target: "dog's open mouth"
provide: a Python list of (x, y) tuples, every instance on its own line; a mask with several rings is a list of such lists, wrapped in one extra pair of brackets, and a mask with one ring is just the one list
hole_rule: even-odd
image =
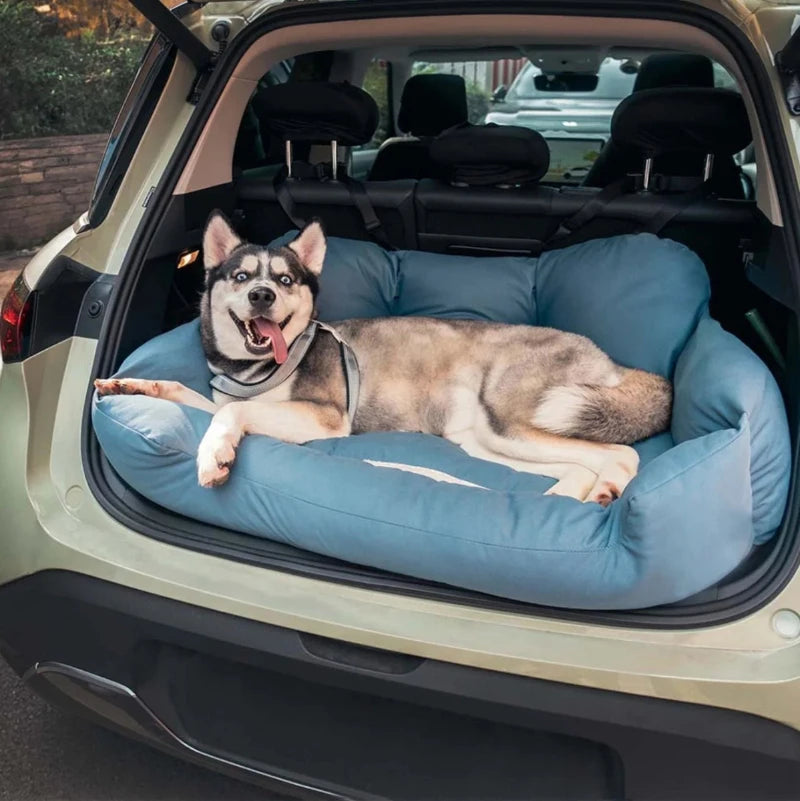
[(244, 338), (247, 350), (255, 355), (263, 355), (272, 349), (273, 357), (278, 364), (283, 363), (288, 356), (288, 348), (282, 331), (291, 319), (292, 314), (279, 323), (262, 316), (258, 316), (247, 320), (241, 320), (231, 310), (230, 315), (237, 325)]

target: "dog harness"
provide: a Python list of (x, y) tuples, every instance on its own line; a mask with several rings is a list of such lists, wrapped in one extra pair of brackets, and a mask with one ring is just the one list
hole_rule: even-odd
[(336, 330), (321, 322), (312, 320), (306, 328), (295, 340), (288, 349), (288, 358), (281, 364), (276, 366), (265, 378), (252, 383), (242, 382), (224, 374), (215, 374), (210, 381), (212, 389), (234, 398), (248, 400), (277, 387), (293, 374), (307, 353), (318, 331), (322, 330), (328, 332), (339, 344), (346, 385), (347, 412), (351, 425), (354, 421), (360, 390), (360, 374), (357, 358), (351, 346), (343, 340)]

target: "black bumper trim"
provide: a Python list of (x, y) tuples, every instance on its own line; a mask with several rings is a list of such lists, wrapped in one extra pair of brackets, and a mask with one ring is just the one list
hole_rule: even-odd
[(377, 796), (355, 795), (313, 785), (297, 777), (290, 777), (276, 771), (270, 772), (199, 749), (179, 736), (128, 686), (84, 670), (57, 662), (44, 662), (33, 665), (23, 676), (27, 683), (42, 696), (54, 699), (64, 697), (81, 707), (100, 722), (124, 729), (157, 746), (205, 766), (243, 777), (253, 777), (264, 780), (271, 786), (296, 795), (326, 801), (387, 801)]
[(800, 763), (800, 732), (765, 718), (731, 710), (524, 677), (402, 655), (327, 639), (327, 649), (309, 648), (307, 634), (183, 603), (76, 573), (55, 570), (37, 573), (0, 587), (0, 651), (20, 675), (39, 662), (60, 662), (86, 670), (137, 690), (136, 647), (142, 642), (162, 642), (212, 657), (282, 672), (305, 681), (351, 688), (380, 697), (437, 708), (518, 726), (526, 726), (613, 743), (614, 733), (679, 737)]

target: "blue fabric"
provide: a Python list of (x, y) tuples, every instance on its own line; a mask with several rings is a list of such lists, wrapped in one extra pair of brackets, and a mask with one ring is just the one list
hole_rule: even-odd
[(759, 358), (710, 318), (705, 317), (681, 354), (674, 377), (675, 395), (671, 431), (675, 442), (679, 443), (699, 437), (724, 427), (731, 420), (744, 415), (748, 416), (751, 432), (751, 450), (749, 467), (752, 487), (752, 510), (755, 544), (768, 541), (781, 522), (788, 492), (790, 478), (791, 458), (785, 407), (779, 389)]
[[(412, 313), (538, 323), (587, 334), (621, 362), (674, 376), (675, 404), (671, 431), (637, 444), (643, 466), (622, 497), (608, 508), (541, 494), (554, 482), (470, 457), (449, 442), (422, 434), (376, 433), (297, 446), (254, 435), (243, 440), (229, 482), (219, 489), (202, 489), (196, 482), (195, 454), (211, 417), (207, 413), (140, 395), (96, 398), (93, 414), (95, 432), (111, 464), (129, 485), (155, 502), (178, 513), (350, 561), (524, 601), (573, 608), (635, 608), (676, 601), (708, 587), (732, 570), (756, 542), (766, 541), (780, 523), (787, 496), (789, 464), (788, 429), (779, 391), (763, 362), (707, 316), (708, 286), (702, 264), (684, 247), (646, 235), (586, 243), (534, 259), (476, 259), (409, 252), (388, 253), (369, 243), (330, 239), (319, 305), (326, 319)], [(208, 396), (209, 376), (195, 322), (166, 333), (136, 350), (123, 364), (119, 375), (178, 380)], [(487, 488), (442, 484), (422, 476), (371, 466), (365, 459), (413, 464), (441, 470)]]

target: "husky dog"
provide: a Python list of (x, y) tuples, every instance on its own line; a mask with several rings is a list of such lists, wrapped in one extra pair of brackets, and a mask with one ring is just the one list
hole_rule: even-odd
[[(313, 322), (318, 283), (326, 251), (326, 239), (319, 222), (312, 222), (287, 246), (274, 249), (243, 243), (220, 212), (213, 212), (202, 237), (206, 282), (201, 302), (201, 334), (206, 357), (213, 374), (214, 402), (176, 382), (135, 379), (96, 380), (99, 394), (146, 394), (213, 412), (212, 422), (200, 445), (197, 458), (199, 484), (208, 488), (226, 482), (243, 434), (263, 434), (294, 443), (371, 431), (400, 430), (435, 434), (459, 444), (469, 455), (559, 479), (550, 492), (604, 505), (619, 497), (638, 469), (638, 454), (629, 444), (664, 430), (669, 424), (672, 396), (671, 383), (657, 375), (617, 365), (587, 338), (549, 328), (415, 317), (348, 320), (319, 327)], [(300, 362), (286, 370), (301, 342)], [(287, 374), (276, 384), (270, 377), (282, 370)], [(346, 355), (358, 367), (348, 371)]]

